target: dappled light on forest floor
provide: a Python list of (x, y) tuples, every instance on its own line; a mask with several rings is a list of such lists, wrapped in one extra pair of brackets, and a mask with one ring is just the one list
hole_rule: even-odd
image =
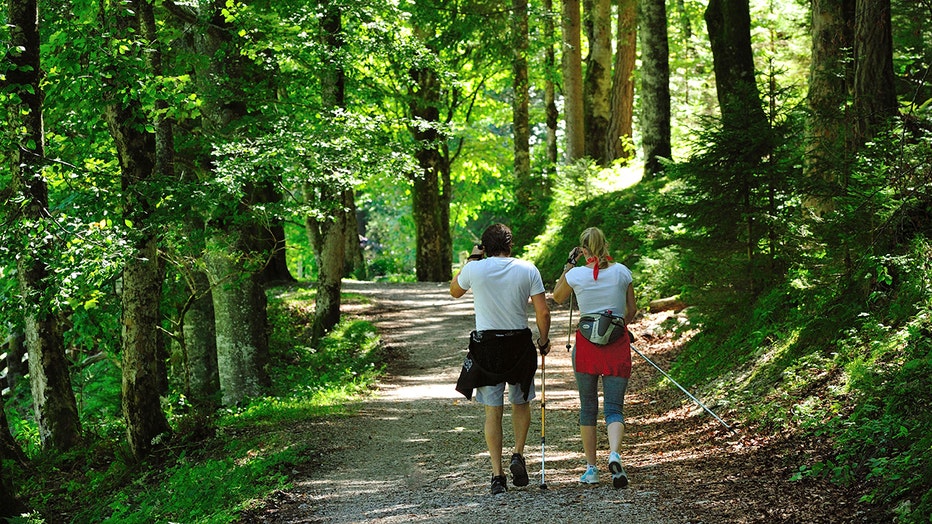
[[(622, 459), (630, 479), (629, 489), (613, 490), (607, 467), (607, 444), (603, 419), (598, 422), (600, 485), (582, 487), (577, 480), (586, 467), (578, 426), (579, 405), (569, 352), (563, 349), (570, 326), (567, 307), (553, 305), (551, 337), (555, 345), (538, 374), (530, 429), (524, 451), (531, 484), (514, 488), (509, 477), (509, 492), (493, 498), (489, 493), (490, 464), (482, 429), (483, 407), (455, 392), (454, 385), (465, 354), (465, 338), (473, 327), (470, 298), (450, 303), (446, 285), (426, 284), (377, 285), (351, 282), (350, 291), (366, 294), (373, 300), (369, 307), (352, 312), (373, 319), (382, 333), (382, 342), (399, 356), (372, 396), (361, 404), (357, 415), (329, 424), (319, 437), (333, 443), (316, 469), (293, 479), (294, 488), (269, 499), (264, 507), (248, 513), (248, 522), (291, 523), (456, 523), (476, 521), (568, 522), (708, 523), (805, 522), (833, 523), (874, 522), (865, 508), (854, 503), (858, 495), (822, 480), (788, 481), (800, 463), (826, 453), (825, 447), (792, 439), (758, 436), (748, 428), (733, 434), (695, 405), (636, 354), (624, 410), (627, 423)], [(659, 326), (672, 316), (671, 312), (645, 316), (632, 326), (640, 350), (663, 369), (669, 369), (686, 337), (674, 341)], [(510, 407), (504, 408), (505, 470), (513, 447)], [(546, 395), (546, 441), (543, 449), (540, 421), (542, 392)], [(542, 458), (547, 489), (540, 489)], [(734, 414), (724, 410), (718, 414), (731, 423)], [(714, 406), (714, 400), (695, 391), (696, 396)]]

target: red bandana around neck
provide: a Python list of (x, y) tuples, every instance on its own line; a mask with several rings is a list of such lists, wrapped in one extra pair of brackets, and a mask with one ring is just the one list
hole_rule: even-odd
[[(600, 263), (598, 257), (588, 257), (586, 260), (587, 264), (591, 263), (595, 263), (593, 269), (593, 279), (598, 281), (599, 267)], [(607, 255), (603, 258), (608, 262), (613, 261), (613, 257)]]

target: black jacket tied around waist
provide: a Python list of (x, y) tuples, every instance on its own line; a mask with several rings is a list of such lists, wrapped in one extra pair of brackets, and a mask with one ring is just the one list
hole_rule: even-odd
[(468, 399), (472, 398), (473, 390), (478, 387), (498, 384), (503, 382), (520, 385), (526, 401), (527, 400), (537, 367), (537, 358), (530, 328), (519, 330), (496, 330), (474, 331), (470, 334), (469, 350), (462, 367), (455, 389)]

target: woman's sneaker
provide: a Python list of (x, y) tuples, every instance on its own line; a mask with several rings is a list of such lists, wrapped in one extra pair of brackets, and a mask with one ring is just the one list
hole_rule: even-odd
[(506, 478), (503, 474), (499, 476), (493, 476), (491, 479), (491, 494), (495, 495), (503, 493), (507, 491)]
[(628, 486), (628, 478), (624, 469), (621, 463), (620, 455), (616, 452), (610, 452), (609, 463), (609, 469), (612, 474), (613, 487), (616, 489), (625, 488)]
[(594, 465), (587, 465), (587, 469), (585, 473), (581, 476), (579, 482), (583, 484), (599, 484), (598, 475), (598, 468)]

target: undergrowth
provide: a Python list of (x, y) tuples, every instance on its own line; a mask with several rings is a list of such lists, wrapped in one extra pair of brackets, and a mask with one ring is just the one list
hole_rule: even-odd
[[(313, 292), (299, 286), (275, 289), (269, 292), (269, 317), (273, 330), (270, 339), (273, 387), (268, 396), (206, 416), (177, 405), (170, 412), (174, 434), (166, 445), (144, 464), (134, 464), (119, 431), (96, 433), (86, 449), (55, 457), (33, 456), (32, 471), (16, 471), (17, 486), (35, 512), (13, 520), (22, 523), (60, 522), (143, 523), (156, 522), (223, 523), (237, 521), (242, 511), (275, 490), (287, 488), (294, 468), (313, 467), (314, 444), (306, 425), (323, 416), (343, 416), (351, 413), (353, 402), (364, 394), (383, 369), (379, 340), (373, 324), (357, 320), (344, 320), (316, 347), (305, 346), (313, 316)], [(37, 437), (23, 430), (16, 436), (22, 441)], [(21, 420), (16, 427), (26, 429), (29, 424)], [(37, 449), (36, 443), (26, 444), (25, 449)], [(119, 380), (111, 385), (119, 390)]]

